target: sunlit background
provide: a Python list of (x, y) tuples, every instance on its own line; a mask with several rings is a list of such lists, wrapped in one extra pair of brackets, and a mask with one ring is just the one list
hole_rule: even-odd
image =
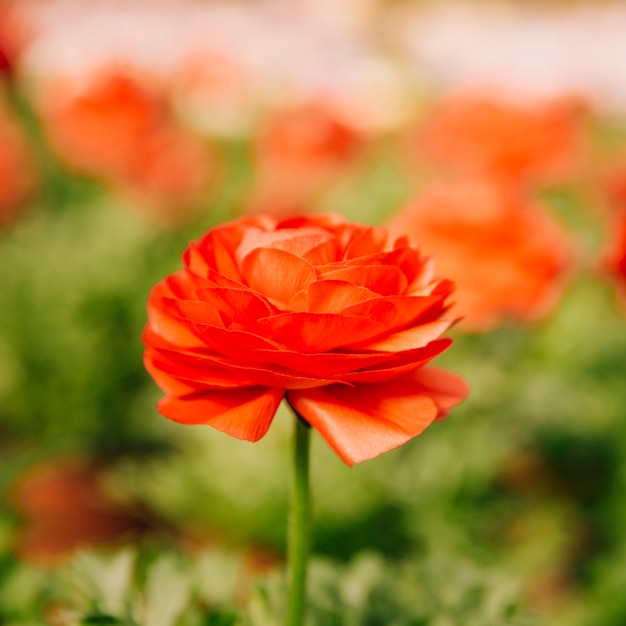
[(234, 440), (210, 428), (177, 425), (156, 414), (159, 391), (143, 369), (141, 336), (150, 286), (178, 267), (182, 248), (212, 225), (244, 214), (336, 211), (355, 221), (388, 225), (396, 236), (407, 234), (436, 259), (438, 273), (456, 282), (454, 344), (437, 362), (462, 374), (473, 386), (469, 400), (404, 447), (349, 470), (315, 435), (312, 472), (314, 507), (311, 625), (614, 626), (626, 625), (626, 192), (626, 2), (511, 2), (378, 0), (224, 1), (5, 0), (0, 6), (0, 599), (0, 623), (8, 626), (110, 624), (156, 626), (282, 625), (290, 424), (288, 410), (280, 413), (265, 439), (255, 444)]

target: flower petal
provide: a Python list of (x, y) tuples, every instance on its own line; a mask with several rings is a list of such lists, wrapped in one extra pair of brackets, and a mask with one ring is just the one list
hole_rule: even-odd
[(433, 296), (380, 296), (364, 302), (351, 305), (342, 310), (341, 313), (347, 315), (357, 315), (367, 317), (372, 317), (386, 325), (386, 329), (390, 334), (398, 330), (404, 329), (409, 325), (414, 325), (419, 322), (424, 323), (436, 320), (445, 312), (444, 297), (440, 295)]
[(177, 322), (181, 323), (189, 330), (189, 323), (205, 324), (224, 327), (224, 320), (218, 307), (206, 302), (195, 300), (186, 300), (170, 298), (164, 298), (160, 304), (160, 313), (167, 315), (172, 323)]
[(240, 373), (222, 365), (213, 358), (186, 354), (168, 349), (152, 347), (146, 349), (146, 353), (144, 358), (152, 370), (156, 370), (162, 374), (164, 379), (154, 379), (165, 393), (179, 394), (181, 389), (234, 388), (247, 385), (251, 386), (258, 383), (247, 377), (242, 377)]
[(290, 388), (296, 389), (313, 387), (335, 383), (335, 380), (313, 375), (301, 374), (297, 372), (282, 371), (270, 363), (251, 363), (244, 360), (236, 363), (215, 354), (191, 354), (154, 346), (150, 348), (152, 363), (165, 374), (200, 388), (229, 388), (245, 386), (256, 386)]
[(291, 372), (295, 375), (316, 377), (333, 380), (343, 374), (361, 370), (361, 369), (382, 366), (389, 362), (395, 364), (399, 356), (395, 354), (371, 352), (367, 353), (340, 352), (320, 353), (306, 353), (282, 350), (259, 350), (251, 351), (250, 356), (251, 360), (261, 363), (271, 363), (278, 368), (282, 368)]
[(374, 367), (358, 371), (349, 372), (341, 376), (341, 381), (347, 383), (377, 383), (393, 379), (422, 367), (431, 361), (445, 350), (453, 341), (448, 338), (444, 338), (429, 342), (425, 347), (398, 353), (385, 353), (395, 355), (395, 361), (390, 361), (380, 367)]
[(257, 441), (266, 434), (284, 394), (284, 389), (257, 387), (248, 387), (229, 390), (211, 390), (179, 397), (167, 397), (158, 402), (158, 409), (163, 415), (171, 420), (187, 424), (206, 424), (237, 438), (250, 441)]
[(271, 340), (279, 342), (289, 349), (307, 353), (327, 352), (343, 345), (348, 338), (358, 341), (364, 341), (376, 336), (385, 331), (385, 326), (375, 320), (356, 316), (347, 316), (330, 313), (326, 314), (322, 313), (294, 312), (275, 316), (259, 320), (258, 327)]
[(234, 281), (242, 282), (242, 278), (233, 257), (235, 247), (237, 243), (235, 235), (237, 231), (230, 232), (225, 228), (218, 228), (213, 231), (209, 231), (208, 235), (199, 243), (200, 251), (206, 258), (213, 261), (212, 266), (217, 272)]
[(425, 259), (421, 255), (418, 249), (411, 247), (403, 247), (386, 251), (382, 251), (349, 260), (345, 265), (354, 267), (359, 266), (373, 266), (378, 265), (398, 268), (406, 277), (409, 285), (424, 272)]
[(210, 267), (206, 259), (199, 250), (198, 246), (195, 242), (191, 242), (187, 247), (183, 254), (183, 262), (187, 270), (193, 274), (206, 278), (209, 271)]
[(176, 300), (169, 297), (170, 291), (167, 284), (163, 281), (155, 286), (150, 293), (147, 306), (149, 325), (152, 331), (168, 342), (183, 347), (199, 347), (200, 343), (198, 339), (181, 318), (180, 312)]
[(438, 320), (398, 332), (387, 336), (382, 339), (372, 342), (361, 342), (357, 344), (348, 344), (346, 348), (354, 348), (386, 352), (396, 352), (421, 348), (427, 345), (439, 337), (451, 326), (454, 320)]
[(328, 279), (330, 280), (318, 280), (311, 283), (308, 290), (308, 309), (310, 312), (327, 313), (337, 313), (342, 312), (345, 308), (358, 303), (379, 297), (377, 294), (366, 288), (357, 286), (352, 283), (346, 281)]
[(379, 227), (365, 227), (362, 231), (355, 230), (356, 236), (346, 245), (345, 249), (344, 258), (347, 259), (359, 258), (371, 254), (373, 250), (382, 250), (387, 243), (389, 237), (388, 232), (385, 228)]
[(433, 398), (439, 409), (438, 419), (445, 417), (449, 410), (464, 400), (469, 393), (470, 388), (467, 382), (459, 375), (444, 369), (432, 366), (421, 368), (415, 372), (413, 376), (417, 384), (427, 393)]
[(226, 329), (214, 326), (191, 323), (190, 327), (203, 344), (208, 350), (224, 356), (232, 358), (238, 362), (244, 362), (249, 359), (251, 354), (259, 350), (265, 350), (270, 351), (274, 350), (277, 346), (271, 342), (251, 332), (240, 330)]
[(322, 278), (340, 280), (352, 283), (356, 286), (364, 287), (382, 296), (398, 295), (404, 293), (408, 284), (406, 277), (399, 268), (393, 266), (377, 265), (361, 265), (355, 266), (343, 267), (339, 269), (328, 269), (322, 274)]
[(146, 369), (161, 390), (165, 393), (171, 395), (185, 395), (200, 390), (203, 386), (194, 382), (181, 379), (164, 372), (159, 365), (159, 355), (151, 350), (147, 348), (144, 353), (143, 362)]
[(317, 245), (306, 252), (302, 257), (315, 266), (331, 263), (337, 261), (340, 253), (337, 242), (333, 239), (331, 240), (322, 242)]
[(246, 255), (242, 262), (242, 271), (246, 278), (249, 286), (265, 296), (281, 303), (288, 304), (296, 293), (306, 289), (317, 277), (314, 267), (308, 262), (288, 252), (275, 248), (256, 248)]
[[(210, 287), (205, 289), (200, 289), (197, 293), (207, 307), (213, 308), (218, 312), (226, 327), (233, 326), (249, 330), (254, 327), (259, 318), (266, 317), (276, 310), (269, 303), (246, 288)], [(203, 324), (202, 319), (190, 318)], [(206, 323), (217, 325), (208, 320)]]
[(371, 459), (405, 443), (422, 432), (437, 417), (438, 407), (430, 396), (420, 387), (413, 384), (412, 377), (408, 376), (385, 383), (374, 385), (358, 385), (351, 387), (336, 385), (308, 390), (288, 391), (287, 400), (299, 414), (320, 433), (334, 451), (349, 465)]

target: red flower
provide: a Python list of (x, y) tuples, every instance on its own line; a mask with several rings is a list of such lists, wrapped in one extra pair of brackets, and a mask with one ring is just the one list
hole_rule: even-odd
[(112, 72), (97, 77), (81, 91), (76, 86), (60, 85), (49, 94), (43, 105), (44, 123), (52, 145), (67, 162), (80, 171), (104, 178), (110, 182), (141, 193), (156, 200), (175, 201), (178, 206), (192, 199), (202, 190), (215, 166), (212, 156), (198, 138), (174, 123), (163, 98), (131, 74)]
[(16, 550), (21, 559), (40, 564), (53, 564), (67, 556), (74, 550), (87, 544), (104, 545), (114, 545), (138, 536), (147, 529), (148, 521), (143, 519), (136, 513), (124, 508), (112, 498), (105, 488), (106, 464), (93, 460), (78, 458), (65, 458), (50, 461), (30, 469), (22, 475), (10, 490), (10, 501), (23, 522), (16, 533)]
[(283, 397), (320, 434), (347, 464), (364, 461), (405, 443), (463, 399), (468, 387), (457, 375), (426, 365), (452, 342), (439, 337), (452, 323), (441, 319), (451, 287), (450, 281), (433, 279), (433, 264), (402, 238), (389, 244), (387, 229), (349, 223), (337, 215), (278, 219), (265, 215), (245, 218), (212, 229), (184, 252), (184, 268), (154, 286), (148, 302), (148, 323), (144, 335), (146, 367), (167, 396), (159, 402), (159, 409), (169, 419), (188, 424), (208, 424), (235, 437), (255, 441), (265, 434)]
[(609, 240), (601, 254), (601, 263), (602, 267), (607, 274), (616, 281), (623, 303), (626, 304), (626, 206), (624, 209), (615, 211), (610, 223), (611, 225)]
[(572, 99), (555, 100), (544, 103), (518, 103), (488, 96), (461, 95), (443, 102), (431, 114), (418, 134), (417, 148), (429, 162), (451, 167), (461, 172), (492, 174), (517, 180), (527, 180), (559, 177), (572, 170), (581, 152), (580, 114), (582, 107)]
[(28, 43), (32, 36), (31, 28), (22, 11), (22, 3), (12, 2), (4, 2), (0, 4), (0, 79), (4, 75), (10, 78), (16, 69), (16, 65), (23, 50)]
[(10, 225), (16, 218), (23, 206), (34, 186), (34, 164), (28, 145), (26, 135), (0, 103), (0, 228)]
[(284, 216), (292, 213), (295, 206), (311, 206), (311, 197), (335, 180), (339, 174), (354, 164), (357, 158), (363, 151), (364, 139), (354, 130), (339, 120), (327, 106), (317, 103), (286, 109), (277, 113), (268, 120), (254, 145), (255, 167), (258, 175), (257, 184), (248, 207), (248, 212), (261, 212)]
[(555, 221), (539, 207), (531, 205), (514, 189), (493, 179), (486, 179), (434, 185), (424, 191), (390, 221), (390, 231), (397, 235), (405, 234), (419, 242), (424, 252), (436, 256), (438, 269), (457, 283), (455, 312), (464, 317), (460, 324), (469, 330), (489, 330), (507, 318), (518, 320), (534, 319), (546, 313), (559, 297), (570, 267), (571, 245), (567, 235)]

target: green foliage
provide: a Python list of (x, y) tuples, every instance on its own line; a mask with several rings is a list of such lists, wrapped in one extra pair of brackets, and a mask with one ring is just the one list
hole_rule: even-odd
[[(280, 626), (284, 619), (286, 589), (282, 573), (271, 573), (258, 579), (248, 597), (237, 599), (246, 574), (241, 555), (215, 550), (205, 551), (191, 558), (165, 550), (147, 564), (139, 576), (138, 555), (125, 550), (114, 554), (87, 552), (78, 554), (70, 563), (32, 584), (33, 576), (26, 597), (17, 602), (14, 594), (25, 574), (24, 568), (17, 568), (8, 582), (11, 596), (5, 594), (0, 617), (17, 626), (39, 619), (57, 625), (115, 624), (129, 626)], [(537, 622), (520, 612), (518, 584), (506, 573), (480, 568), (447, 556), (431, 557), (423, 561), (407, 560), (390, 564), (377, 553), (364, 553), (345, 565), (315, 559), (310, 567), (309, 626), (444, 626), (462, 623), (468, 626), (532, 626)]]

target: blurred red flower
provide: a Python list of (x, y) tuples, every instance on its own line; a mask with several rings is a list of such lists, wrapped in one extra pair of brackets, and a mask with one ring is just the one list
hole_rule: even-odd
[(0, 3), (0, 76), (5, 75), (10, 77), (15, 72), (15, 65), (19, 58), (23, 49), (28, 42), (32, 35), (28, 22), (22, 14), (21, 6), (18, 2), (7, 1)]
[(249, 210), (253, 212), (270, 212), (275, 215), (289, 213), (296, 206), (310, 206), (310, 197), (335, 180), (338, 175), (354, 164), (364, 147), (364, 141), (360, 134), (345, 124), (327, 107), (320, 103), (312, 103), (281, 110), (267, 120), (254, 144), (254, 164), (258, 179)]
[(386, 229), (347, 222), (340, 215), (326, 215), (277, 219), (267, 215), (245, 218), (213, 228), (184, 251), (184, 268), (155, 285), (148, 300), (148, 323), (144, 333), (145, 365), (165, 394), (158, 407), (167, 418), (187, 424), (208, 424), (235, 437), (255, 441), (265, 434), (283, 397), (326, 441), (348, 465), (366, 460), (405, 443), (463, 399), (468, 387), (457, 375), (426, 365), (452, 342), (439, 336), (453, 323), (440, 319), (452, 287), (450, 281), (433, 279), (433, 264), (403, 238), (390, 242)]
[(605, 176), (603, 183), (603, 190), (610, 210), (617, 212), (626, 212), (626, 160), (623, 156), (619, 164), (613, 164), (610, 170)]
[(464, 317), (459, 324), (467, 330), (483, 331), (491, 329), (509, 318), (518, 321), (535, 319), (546, 313), (556, 302), (562, 291), (571, 266), (571, 244), (567, 234), (541, 207), (532, 205), (514, 188), (493, 178), (434, 184), (423, 192), (390, 220), (389, 228), (395, 236), (406, 235), (419, 242), (424, 252), (435, 256), (439, 271), (454, 280), (457, 287), (455, 312)]
[(566, 175), (573, 170), (580, 158), (582, 149), (581, 116), (584, 107), (571, 97), (543, 102), (520, 102), (479, 94), (462, 94), (441, 102), (429, 115), (413, 140), (414, 149), (428, 162), (452, 168), (460, 172), (475, 174), (492, 174), (520, 181), (551, 179)]
[(79, 458), (63, 458), (50, 461), (32, 468), (23, 474), (12, 487), (10, 494), (11, 503), (22, 520), (16, 538), (16, 551), (20, 557), (32, 562), (44, 564), (57, 562), (76, 549), (88, 545), (111, 545), (135, 537), (147, 529), (147, 522), (136, 514), (124, 509), (111, 498), (104, 486), (106, 465), (95, 460)]
[(25, 133), (0, 102), (0, 229), (14, 222), (33, 188), (35, 179), (34, 164)]
[(164, 98), (132, 75), (118, 72), (110, 72), (99, 76), (81, 90), (79, 85), (58, 85), (48, 93), (42, 105), (42, 113), (46, 131), (52, 145), (66, 161), (80, 171), (104, 178), (109, 182), (131, 188), (155, 199), (175, 201), (179, 205), (194, 198), (206, 184), (215, 167), (214, 158), (199, 138), (175, 124), (170, 115)]
[(601, 254), (601, 265), (605, 272), (616, 281), (623, 302), (626, 304), (626, 205), (621, 210), (617, 210), (612, 216), (610, 222), (610, 230), (607, 243)]

